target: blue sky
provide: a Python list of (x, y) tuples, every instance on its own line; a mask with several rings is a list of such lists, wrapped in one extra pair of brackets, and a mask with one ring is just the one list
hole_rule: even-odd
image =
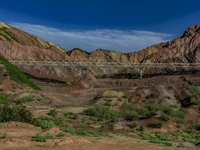
[(200, 23), (200, 0), (120, 0), (2, 0), (0, 7), (0, 21), (4, 22), (40, 37), (47, 41), (50, 41), (68, 50), (78, 47), (88, 51), (93, 51), (99, 48), (121, 51), (122, 52), (134, 52), (151, 45), (170, 40), (182, 34), (187, 27)]

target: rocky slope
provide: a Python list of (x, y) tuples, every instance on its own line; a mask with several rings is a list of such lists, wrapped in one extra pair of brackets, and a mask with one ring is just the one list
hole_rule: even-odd
[[(148, 47), (138, 52), (128, 53), (130, 54), (124, 54), (116, 51), (112, 51), (99, 49), (91, 53), (84, 52), (79, 49), (75, 49), (71, 51), (66, 51), (59, 47), (49, 42), (46, 42), (39, 38), (29, 34), (16, 28), (10, 27), (4, 23), (0, 23), (0, 52), (3, 56), (9, 60), (14, 60), (18, 59), (23, 60), (43, 60), (72, 61), (99, 62), (115, 62), (127, 64), (125, 63), (129, 62), (140, 63), (175, 62), (180, 62), (189, 63), (193, 62), (198, 63), (200, 60), (200, 25), (196, 25), (189, 28), (179, 37), (173, 40), (168, 42), (162, 43)], [(78, 75), (78, 68), (73, 69), (58, 67), (20, 67), (21, 70), (26, 73), (37, 78), (44, 78), (57, 80), (65, 82), (71, 80)], [(138, 70), (134, 70), (130, 71), (122, 69), (104, 68), (94, 68), (92, 69), (87, 69), (82, 72), (85, 74), (116, 74), (121, 72), (132, 73), (138, 73)], [(170, 70), (154, 70), (148, 70), (144, 71), (144, 74), (149, 74), (166, 73)]]

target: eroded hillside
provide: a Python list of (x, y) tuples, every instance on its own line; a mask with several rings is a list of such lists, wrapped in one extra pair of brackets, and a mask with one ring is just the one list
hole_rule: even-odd
[(192, 62), (199, 63), (199, 25), (188, 28), (183, 35), (171, 41), (151, 46), (140, 51), (128, 54), (124, 54), (119, 52), (99, 49), (93, 52), (89, 53), (77, 48), (70, 51), (65, 51), (61, 48), (18, 29), (9, 26), (0, 22), (0, 52), (2, 56), (0, 58), (0, 128), (0, 142), (3, 143), (1, 149), (40, 149), (64, 149), (68, 148), (75, 149), (146, 149), (146, 147), (153, 149), (169, 149), (164, 147), (167, 146), (175, 150), (179, 147), (186, 148), (194, 148), (200, 142), (199, 137), (200, 129), (199, 125), (200, 109), (200, 75), (198, 70), (161, 70), (155, 69), (144, 71), (145, 77), (141, 80), (137, 78), (138, 70), (132, 70), (116, 68), (83, 68), (83, 74), (79, 77), (79, 68), (74, 68), (39, 66), (19, 66), (20, 70), (28, 75), (34, 82), (31, 81), (6, 60), (23, 60), (52, 61), (85, 62), (115, 62), (125, 64), (129, 62), (142, 63), (180, 62), (185, 63)]

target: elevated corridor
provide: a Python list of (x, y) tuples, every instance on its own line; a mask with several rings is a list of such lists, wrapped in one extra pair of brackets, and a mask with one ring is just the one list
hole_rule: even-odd
[(71, 68), (75, 67), (79, 68), (79, 75), (83, 74), (82, 73), (82, 68), (89, 67), (109, 68), (128, 68), (132, 69), (135, 68), (139, 68), (140, 70), (140, 77), (142, 80), (142, 73), (145, 68), (172, 69), (190, 68), (191, 69), (199, 69), (200, 67), (200, 63), (133, 63), (129, 62), (127, 63), (109, 62), (76, 62), (58, 61), (39, 61), (23, 60), (25, 61), (19, 60), (12, 60), (9, 62), (16, 66), (39, 66), (43, 67), (47, 66), (56, 67), (66, 67)]

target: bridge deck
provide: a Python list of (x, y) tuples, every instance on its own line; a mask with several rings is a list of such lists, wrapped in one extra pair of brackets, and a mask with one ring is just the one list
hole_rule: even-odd
[(72, 62), (54, 61), (20, 61), (14, 60), (9, 62), (13, 64), (13, 65), (20, 66), (18, 65), (25, 66), (46, 66), (63, 67), (80, 67), (78, 68), (87, 67), (97, 67), (104, 68), (108, 67), (123, 68), (200, 68), (200, 63), (127, 63), (109, 62)]

